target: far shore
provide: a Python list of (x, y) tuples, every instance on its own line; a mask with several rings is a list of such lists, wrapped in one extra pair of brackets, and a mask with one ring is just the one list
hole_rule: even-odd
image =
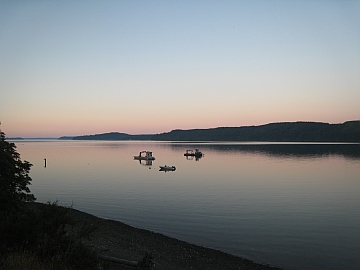
[[(99, 255), (109, 256), (129, 261), (141, 261), (147, 253), (151, 255), (153, 259), (154, 265), (152, 269), (159, 270), (171, 269), (175, 270), (196, 269), (202, 270), (209, 269), (241, 269), (250, 270), (254, 269), (261, 270), (274, 270), (281, 269), (271, 265), (261, 264), (216, 250), (192, 244), (143, 229), (135, 228), (118, 221), (103, 219), (95, 216), (75, 209), (71, 209), (71, 213), (75, 221), (79, 224), (85, 223), (95, 225), (97, 228), (90, 239), (83, 240), (85, 244)], [(111, 269), (136, 269), (136, 267), (128, 266), (117, 263), (111, 263)], [(41, 207), (42, 203), (36, 203), (37, 207)]]

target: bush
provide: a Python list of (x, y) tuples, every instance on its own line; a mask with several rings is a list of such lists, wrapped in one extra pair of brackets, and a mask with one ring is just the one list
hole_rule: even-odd
[[(82, 242), (83, 236), (88, 236), (94, 229), (89, 229), (87, 225), (79, 226), (81, 230), (75, 230), (75, 223), (71, 215), (71, 208), (62, 207), (57, 205), (57, 202), (51, 203), (49, 202), (44, 205), (37, 205), (40, 207), (38, 214), (39, 224), (41, 224), (41, 229), (38, 233), (39, 239), (36, 252), (42, 254), (42, 257), (48, 259), (61, 261), (72, 267), (75, 269), (96, 269), (99, 262), (97, 258), (97, 254), (86, 247)], [(83, 232), (86, 229), (88, 233)]]
[(70, 268), (62, 264), (56, 264), (50, 261), (44, 261), (40, 260), (36, 254), (25, 251), (19, 252), (12, 252), (0, 259), (0, 270), (10, 270), (8, 269), (18, 270), (70, 270)]
[(18, 211), (22, 207), (24, 202), (36, 201), (35, 195), (31, 194), (28, 185), (30, 185), (32, 180), (29, 174), (30, 169), (32, 165), (27, 161), (22, 161), (14, 143), (10, 143), (5, 140), (5, 135), (0, 129), (0, 214), (2, 212), (6, 214), (12, 213)]
[(0, 221), (0, 228), (1, 254), (13, 254), (14, 251), (21, 254), (24, 252), (38, 256), (39, 262), (51, 262), (52, 265), (63, 265), (69, 267), (69, 269), (97, 269), (99, 262), (96, 253), (86, 247), (82, 242), (83, 237), (88, 237), (97, 228), (86, 224), (76, 224), (71, 215), (71, 208), (58, 206), (57, 202), (52, 203), (48, 202), (47, 204), (32, 204), (25, 208), (16, 215), (11, 215), (6, 222)]
[(5, 135), (0, 129), (0, 213), (1, 217), (0, 222), (0, 270), (5, 269), (79, 269), (98, 269), (99, 262), (96, 254), (85, 246), (82, 242), (82, 237), (88, 236), (95, 228), (85, 224), (80, 226), (80, 230), (75, 231), (75, 223), (70, 214), (71, 208), (62, 207), (57, 205), (57, 202), (44, 204), (29, 204), (29, 202), (34, 202), (36, 198), (30, 191), (28, 187), (32, 180), (28, 174), (32, 165), (26, 161), (22, 161), (14, 143), (10, 143), (5, 140)]

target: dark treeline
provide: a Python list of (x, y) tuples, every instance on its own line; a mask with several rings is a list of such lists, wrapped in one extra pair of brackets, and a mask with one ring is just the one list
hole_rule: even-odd
[(294, 122), (274, 123), (258, 126), (230, 127), (222, 127), (206, 129), (178, 130), (180, 129), (165, 133), (149, 135), (131, 135), (123, 133), (119, 133), (115, 132), (102, 134), (79, 136), (72, 138), (75, 140), (145, 140), (168, 141), (257, 141), (280, 142), (360, 142), (360, 121), (349, 121), (341, 124), (333, 124), (314, 122)]
[(300, 142), (360, 142), (360, 121), (353, 121), (340, 124), (335, 124), (308, 122), (282, 123), (274, 123), (258, 126), (234, 127), (224, 127), (209, 129), (179, 130), (174, 130), (169, 133), (160, 134), (156, 136), (156, 140), (174, 140), (178, 141), (189, 140), (212, 141), (253, 141)]

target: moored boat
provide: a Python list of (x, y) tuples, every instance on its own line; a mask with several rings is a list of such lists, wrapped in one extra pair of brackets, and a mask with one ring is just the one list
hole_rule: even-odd
[[(155, 160), (155, 157), (152, 156), (152, 152), (150, 151), (141, 151), (138, 156), (134, 156), (134, 159), (139, 160)], [(144, 152), (144, 156), (143, 154)]]
[(203, 155), (204, 154), (200, 151), (198, 150), (200, 149), (195, 149), (195, 151), (191, 149), (187, 150), (186, 149), (186, 153), (184, 153), (184, 156), (189, 156), (202, 157)]
[(174, 166), (170, 166), (164, 165), (166, 166), (158, 166), (160, 167), (160, 171), (175, 171), (176, 169), (176, 167)]

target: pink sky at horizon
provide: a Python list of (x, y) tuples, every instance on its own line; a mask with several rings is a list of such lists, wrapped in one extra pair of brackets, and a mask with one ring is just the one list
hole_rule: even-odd
[(0, 87), (0, 127), (7, 137), (56, 137), (118, 132), (130, 134), (152, 134), (168, 132), (174, 129), (188, 129), (261, 125), (277, 122), (294, 122), (301, 121), (339, 123), (360, 119), (360, 17), (360, 1), (273, 1), (255, 0), (215, 2), (186, 0), (165, 5), (160, 2), (105, 1), (69, 2), (6, 2), (0, 3)]
[[(360, 119), (351, 119), (330, 121), (301, 119), (299, 120), (290, 120), (266, 121), (262, 122), (261, 120), (252, 122), (243, 121), (243, 124), (230, 124), (208, 125), (191, 126), (191, 125), (180, 127), (173, 125), (168, 126), (166, 125), (162, 126), (160, 125), (155, 127), (151, 126), (140, 127), (108, 125), (85, 126), (85, 125), (78, 126), (62, 125), (56, 125), (32, 126), (24, 124), (16, 125), (12, 126), (2, 122), (0, 128), (4, 132), (8, 138), (20, 137), (25, 138), (58, 138), (62, 136), (73, 136), (90, 135), (114, 132), (126, 133), (131, 135), (142, 134), (155, 134), (167, 132), (176, 129), (188, 130), (191, 129), (205, 129), (221, 127), (259, 126), (271, 123), (284, 122), (320, 122), (334, 124), (340, 124), (349, 121), (360, 120)], [(23, 128), (18, 129), (19, 125)], [(8, 129), (12, 132), (7, 132)]]

